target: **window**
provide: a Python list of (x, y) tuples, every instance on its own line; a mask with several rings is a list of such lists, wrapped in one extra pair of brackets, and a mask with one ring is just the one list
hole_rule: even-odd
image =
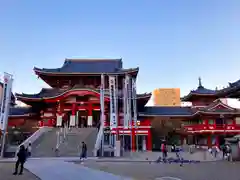
[(214, 125), (215, 123), (215, 121), (211, 119), (209, 120), (208, 121), (209, 125)]
[(233, 120), (231, 119), (227, 119), (226, 122), (226, 124), (230, 125), (233, 124)]

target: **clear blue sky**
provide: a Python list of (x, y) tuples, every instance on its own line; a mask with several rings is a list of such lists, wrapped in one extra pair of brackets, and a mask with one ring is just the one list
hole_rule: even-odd
[(46, 87), (45, 83), (34, 74), (33, 67), (48, 68), (56, 68), (61, 66), (65, 58), (123, 58), (125, 68), (135, 67), (139, 66), (138, 87), (138, 92), (148, 92), (159, 87), (181, 87), (182, 95), (197, 87), (198, 76), (202, 76), (203, 86), (214, 89), (218, 86), (226, 86), (228, 82), (240, 79), (240, 0), (234, 0), (108, 0), (43, 0), (39, 1), (33, 0), (1, 0), (0, 5), (0, 72), (6, 71), (14, 74), (14, 92), (37, 93), (42, 87)]

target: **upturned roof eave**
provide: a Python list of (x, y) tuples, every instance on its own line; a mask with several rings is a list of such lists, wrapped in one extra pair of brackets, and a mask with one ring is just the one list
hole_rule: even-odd
[[(69, 89), (65, 91), (60, 94), (54, 96), (48, 97), (27, 97), (23, 95), (25, 94), (21, 94), (15, 93), (16, 98), (21, 101), (22, 100), (36, 101), (40, 101), (45, 100), (52, 99), (60, 97), (69, 92), (74, 91), (89, 91), (99, 94), (101, 93), (92, 89), (84, 88), (78, 88), (76, 89)], [(150, 99), (151, 95), (151, 93), (147, 94), (139, 94), (137, 95), (137, 99), (144, 99), (148, 98), (148, 100)], [(107, 98), (109, 98), (109, 95), (103, 95)], [(31, 96), (31, 94), (29, 94), (26, 96)], [(38, 95), (36, 94), (35, 94), (33, 95)]]
[[(122, 69), (122, 70), (110, 73), (105, 72), (97, 73), (89, 72), (89, 73), (73, 72), (68, 73), (70, 72), (51, 72), (51, 70), (46, 69), (46, 70), (35, 67), (33, 68), (35, 69), (33, 69), (36, 74), (41, 75), (50, 75), (57, 76), (55, 75), (64, 76), (62, 75), (66, 76), (70, 76), (85, 75), (99, 75), (103, 74), (110, 75), (120, 75), (136, 73), (136, 76), (139, 70), (139, 67), (130, 69)], [(57, 67), (56, 69), (58, 69)]]
[(215, 94), (209, 94), (205, 93), (207, 94), (199, 93), (192, 92), (187, 95), (181, 98), (181, 100), (186, 101), (190, 100), (192, 97), (197, 96), (212, 96), (212, 97), (216, 96), (217, 98), (217, 95)]

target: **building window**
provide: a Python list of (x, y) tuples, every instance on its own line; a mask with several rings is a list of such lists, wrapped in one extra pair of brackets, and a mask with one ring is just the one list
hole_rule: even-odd
[(214, 120), (210, 119), (211, 120), (208, 120), (209, 125), (214, 125)]
[(226, 124), (231, 125), (233, 124), (233, 120), (231, 119), (227, 119), (226, 122)]

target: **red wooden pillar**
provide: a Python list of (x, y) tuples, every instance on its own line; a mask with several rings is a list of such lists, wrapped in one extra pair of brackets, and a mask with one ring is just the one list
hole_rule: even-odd
[(147, 141), (147, 149), (148, 151), (152, 151), (152, 138), (151, 129), (148, 130)]
[(131, 121), (132, 127), (131, 131), (132, 135), (132, 152), (135, 152), (136, 150), (136, 134), (135, 130), (136, 130), (132, 119)]
[(92, 103), (89, 103), (88, 106), (88, 110), (87, 108), (88, 113), (87, 122), (87, 126), (90, 126), (90, 128), (93, 124), (93, 119), (92, 112), (93, 110)]
[(212, 147), (211, 135), (208, 135), (207, 140), (207, 145), (208, 147)]
[(74, 102), (72, 105), (72, 115), (75, 116), (76, 114), (76, 104)]
[(215, 135), (215, 144), (218, 148), (219, 146), (219, 136), (217, 135)]

